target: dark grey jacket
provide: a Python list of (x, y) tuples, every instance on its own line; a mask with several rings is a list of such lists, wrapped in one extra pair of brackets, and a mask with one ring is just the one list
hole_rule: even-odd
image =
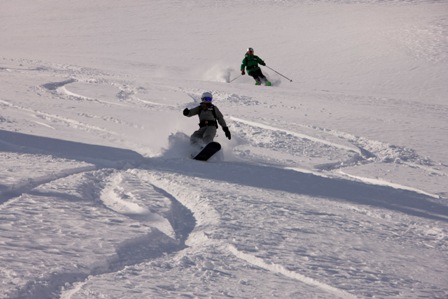
[(201, 103), (200, 105), (194, 108), (190, 109), (188, 115), (185, 115), (189, 117), (196, 115), (200, 115), (199, 116), (200, 123), (204, 123), (206, 121), (217, 121), (222, 128), (227, 127), (227, 125), (224, 119), (223, 115), (218, 108), (211, 103)]

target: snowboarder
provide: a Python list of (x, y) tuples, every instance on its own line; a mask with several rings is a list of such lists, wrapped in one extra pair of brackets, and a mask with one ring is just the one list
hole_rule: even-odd
[(183, 115), (189, 117), (196, 115), (198, 115), (200, 121), (199, 126), (200, 128), (191, 135), (190, 140), (192, 144), (197, 144), (201, 142), (206, 145), (213, 141), (216, 135), (216, 131), (218, 127), (218, 122), (220, 126), (221, 125), (226, 137), (230, 140), (231, 138), (231, 134), (228, 128), (223, 116), (218, 107), (212, 104), (213, 95), (209, 92), (204, 92), (201, 97), (201, 101), (200, 105), (196, 107), (191, 109), (185, 108), (183, 111)]
[(252, 76), (255, 80), (256, 81), (255, 85), (261, 85), (261, 83), (263, 83), (267, 86), (271, 86), (271, 82), (267, 80), (267, 79), (263, 74), (260, 67), (259, 68), (258, 64), (265, 66), (266, 65), (264, 61), (259, 57), (255, 55), (254, 54), (254, 49), (250, 47), (249, 47), (246, 52), (245, 57), (242, 61), (241, 68), (241, 74), (245, 76), (245, 69), (247, 68), (248, 75)]

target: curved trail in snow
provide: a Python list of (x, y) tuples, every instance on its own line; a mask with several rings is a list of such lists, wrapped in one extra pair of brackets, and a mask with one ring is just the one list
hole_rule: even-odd
[[(316, 165), (315, 168), (320, 171), (305, 169), (294, 167), (284, 167), (286, 168), (300, 172), (311, 173), (315, 175), (329, 178), (339, 175), (361, 181), (367, 184), (392, 187), (398, 189), (413, 191), (422, 194), (435, 198), (440, 198), (439, 194), (434, 194), (415, 187), (391, 182), (383, 179), (376, 179), (353, 175), (344, 172), (341, 169), (359, 164), (364, 164), (375, 163), (374, 159), (370, 161), (368, 159), (376, 156), (374, 153), (370, 152), (366, 149), (359, 146), (355, 148), (350, 147), (308, 135), (267, 125), (253, 121), (249, 121), (238, 118), (232, 117), (230, 118), (236, 122), (248, 124), (253, 127), (261, 128), (270, 131), (278, 131), (286, 133), (299, 138), (304, 139), (323, 144), (350, 152), (354, 152), (358, 154), (349, 160), (336, 162), (322, 165)], [(437, 170), (433, 167), (406, 161), (400, 163), (411, 167), (421, 169), (429, 173), (432, 173), (441, 176), (448, 176), (445, 172)], [(353, 136), (347, 136), (347, 134), (335, 133), (331, 133), (340, 138), (353, 140), (357, 139)], [(336, 172), (330, 172), (333, 170), (339, 170)], [(326, 173), (332, 174), (332, 176), (326, 175)], [(383, 147), (387, 147), (387, 145), (383, 145)], [(322, 170), (326, 172), (321, 172)]]
[(251, 121), (245, 120), (239, 118), (233, 117), (231, 117), (231, 119), (237, 122), (248, 124), (254, 126), (273, 131), (282, 131), (293, 136), (295, 136), (303, 139), (307, 139), (315, 142), (320, 143), (337, 148), (352, 152), (355, 152), (361, 154), (361, 152), (359, 149), (350, 147), (335, 143), (327, 141), (322, 139), (299, 133), (288, 130), (281, 129), (267, 125)]
[[(170, 187), (176, 190), (177, 200), (181, 202), (187, 207), (192, 210), (197, 222), (196, 227), (193, 231), (194, 233), (188, 241), (188, 243), (193, 250), (195, 249), (207, 250), (208, 246), (220, 247), (232, 253), (235, 257), (255, 266), (269, 271), (275, 274), (279, 274), (296, 280), (309, 285), (320, 289), (335, 296), (334, 298), (344, 298), (351, 299), (357, 297), (343, 290), (331, 286), (312, 278), (293, 271), (287, 270), (284, 266), (277, 264), (268, 264), (262, 259), (238, 250), (235, 246), (225, 242), (211, 239), (204, 234), (200, 239), (198, 235), (202, 229), (197, 229), (206, 225), (217, 225), (221, 222), (219, 214), (214, 208), (210, 206), (202, 199), (199, 193), (189, 190), (183, 190), (184, 188), (178, 186), (174, 187), (172, 183), (167, 182), (162, 176), (158, 180), (165, 188), (170, 189)], [(207, 227), (208, 231), (213, 227)]]
[(237, 257), (253, 265), (284, 276), (294, 279), (298, 281), (321, 289), (327, 292), (332, 294), (332, 298), (341, 298), (354, 299), (358, 297), (347, 292), (341, 289), (336, 288), (326, 284), (314, 279), (293, 271), (291, 271), (280, 265), (276, 264), (270, 264), (266, 263), (263, 259), (257, 257), (240, 251), (232, 245), (229, 245), (228, 250)]

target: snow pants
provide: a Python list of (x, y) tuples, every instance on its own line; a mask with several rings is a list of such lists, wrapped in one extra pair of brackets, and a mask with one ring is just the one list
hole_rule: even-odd
[(193, 144), (204, 143), (204, 145), (205, 145), (213, 141), (215, 136), (216, 136), (216, 126), (212, 125), (214, 126), (204, 126), (200, 128), (192, 134), (190, 138), (190, 142)]
[(255, 79), (256, 82), (264, 83), (268, 81), (267, 79), (262, 72), (261, 69), (258, 69), (248, 74), (251, 76)]

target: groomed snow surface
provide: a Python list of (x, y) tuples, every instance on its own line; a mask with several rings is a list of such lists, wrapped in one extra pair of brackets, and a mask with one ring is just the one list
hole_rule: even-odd
[[(330, 0), (326, 1), (262, 0), (235, 1), (96, 0), (56, 1), (3, 0), (0, 4), (0, 85), (0, 299), (158, 298), (448, 298), (448, 90), (448, 4), (444, 1)], [(192, 161), (189, 136), (197, 127), (197, 118), (184, 118), (181, 110), (197, 106), (202, 91), (211, 91), (229, 126), (233, 138), (227, 141), (220, 127), (216, 139), (224, 148), (208, 162)], [(247, 47), (251, 47), (272, 69), (262, 68), (274, 86), (255, 86), (251, 77), (241, 76), (238, 69)]]

